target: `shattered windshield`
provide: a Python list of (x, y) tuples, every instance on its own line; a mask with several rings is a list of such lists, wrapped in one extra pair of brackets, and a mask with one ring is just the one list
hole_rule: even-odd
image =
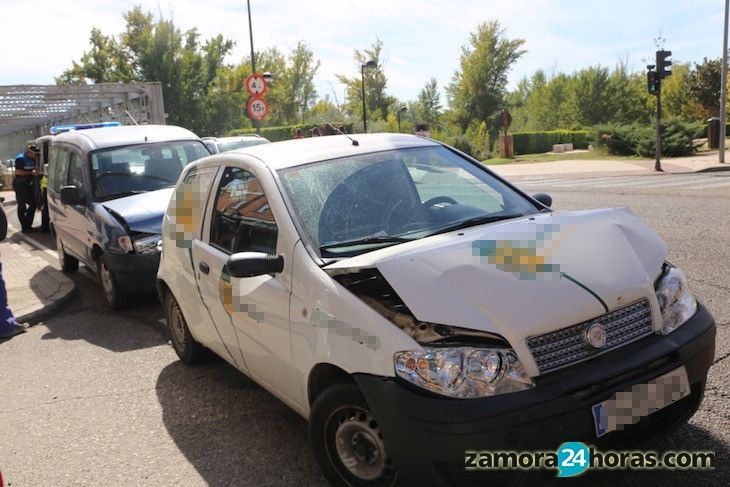
[(348, 256), (430, 235), (459, 224), (476, 224), (535, 213), (539, 210), (531, 202), (483, 170), (449, 150), (441, 146), (392, 150), (337, 159), (281, 170), (280, 175), (294, 206), (295, 211), (307, 235), (323, 257)]

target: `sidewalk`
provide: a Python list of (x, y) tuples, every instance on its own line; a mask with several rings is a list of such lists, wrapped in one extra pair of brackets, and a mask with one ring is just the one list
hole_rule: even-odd
[(3, 268), (3, 276), (7, 288), (9, 305), (19, 322), (30, 322), (34, 324), (60, 308), (72, 295), (76, 288), (75, 283), (58, 270), (39, 257), (33, 255), (18, 244), (10, 242), (13, 237), (9, 235), (7, 240), (0, 242), (0, 258)]
[[(561, 160), (547, 162), (529, 162), (488, 166), (488, 167), (504, 177), (523, 176), (556, 175), (595, 176), (657, 174), (654, 170), (654, 160)], [(718, 161), (717, 151), (697, 156), (673, 158), (662, 158), (661, 165), (664, 173), (672, 174), (723, 171), (730, 170), (730, 155), (725, 160), (729, 161), (722, 165)]]

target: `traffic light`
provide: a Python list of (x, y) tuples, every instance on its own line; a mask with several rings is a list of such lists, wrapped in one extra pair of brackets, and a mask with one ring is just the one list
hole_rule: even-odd
[(656, 52), (656, 70), (657, 76), (659, 80), (663, 79), (671, 75), (673, 71), (665, 69), (671, 66), (672, 62), (666, 59), (672, 55), (671, 51), (660, 50)]
[(647, 89), (650, 94), (657, 95), (659, 88), (659, 81), (657, 78), (657, 73), (650, 69), (647, 73)]

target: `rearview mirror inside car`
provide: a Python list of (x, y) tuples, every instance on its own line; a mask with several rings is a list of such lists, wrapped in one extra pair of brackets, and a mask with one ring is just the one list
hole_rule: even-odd
[(240, 252), (230, 256), (227, 263), (229, 274), (233, 277), (241, 278), (252, 277), (267, 274), (279, 273), (283, 270), (284, 264), (283, 256), (272, 255), (260, 252)]
[(77, 205), (84, 204), (84, 199), (76, 186), (72, 185), (68, 186), (65, 186), (61, 188), (60, 196), (62, 204), (67, 205)]

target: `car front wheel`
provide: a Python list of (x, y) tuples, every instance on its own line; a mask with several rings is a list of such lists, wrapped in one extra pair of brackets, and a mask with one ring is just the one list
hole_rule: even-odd
[(107, 261), (106, 256), (102, 255), (99, 260), (97, 267), (100, 281), (105, 299), (110, 308), (117, 310), (122, 309), (127, 306), (128, 301), (127, 296), (119, 287), (114, 273), (110, 268)]
[(391, 486), (396, 482), (397, 474), (388, 456), (386, 448), (378, 423), (357, 386), (353, 384), (335, 384), (320, 394), (313, 405), (309, 423), (309, 433), (312, 449), (323, 474), (331, 485), (343, 485), (357, 487)]

